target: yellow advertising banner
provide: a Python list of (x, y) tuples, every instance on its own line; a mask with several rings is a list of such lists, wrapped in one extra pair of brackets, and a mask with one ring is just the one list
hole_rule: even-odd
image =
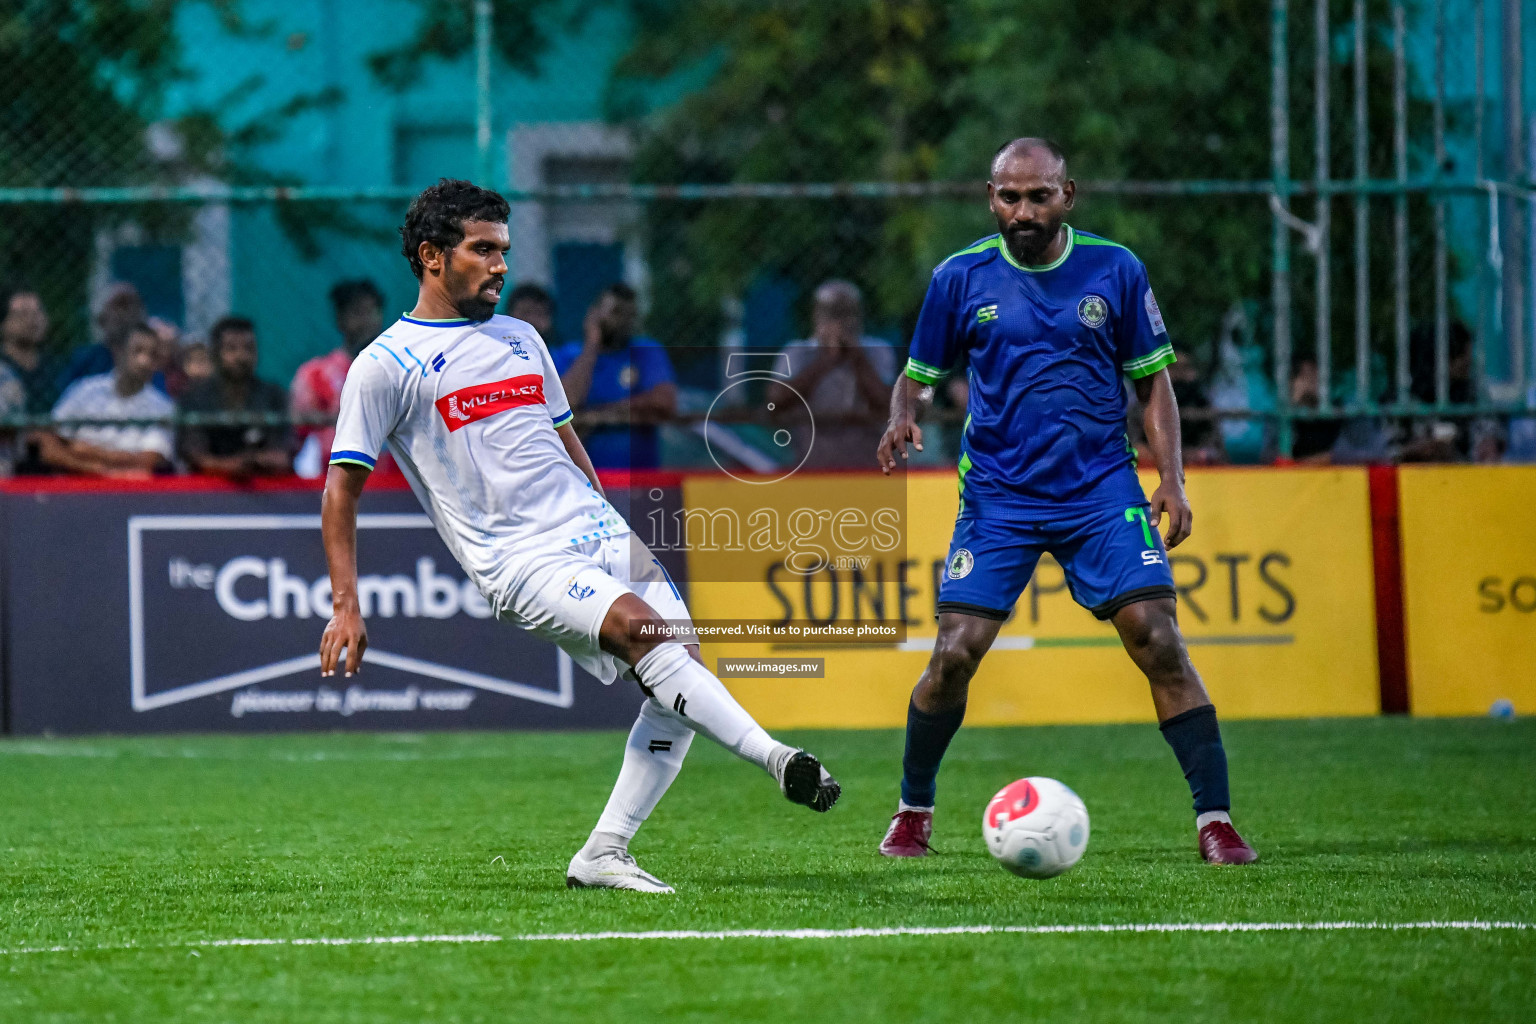
[(1398, 472), (1410, 706), (1415, 715), (1468, 715), (1488, 713), (1497, 701), (1509, 701), (1518, 713), (1536, 713), (1536, 518), (1536, 467), (1404, 467)]
[[(1194, 536), (1170, 554), (1182, 626), (1212, 697), (1226, 718), (1368, 715), (1379, 711), (1367, 474), (1359, 469), (1224, 469), (1190, 473), (1187, 488), (1195, 515)], [(898, 483), (854, 475), (796, 476), (797, 497), (762, 494), (759, 501), (780, 506), (768, 519), (789, 521), (808, 500), (846, 500), (870, 526), (871, 544), (806, 575), (785, 568), (803, 554), (785, 550), (736, 553), (725, 572), (719, 555), (689, 551), (690, 608), (698, 621), (759, 620), (905, 624), (901, 638), (881, 643), (838, 641), (705, 642), (702, 653), (713, 668), (720, 658), (824, 658), (824, 678), (729, 678), (730, 689), (766, 727), (887, 727), (904, 725), (909, 692), (927, 663), (936, 630), (935, 603), (959, 501), (953, 473), (913, 472)], [(1060, 566), (1046, 556), (972, 683), (967, 721), (977, 725), (1150, 721), (1154, 715), (1146, 681), (1124, 653), (1114, 628), (1072, 602)], [(685, 478), (682, 501), (688, 515), (742, 505), (742, 484), (715, 476)], [(889, 545), (894, 523), (902, 536)], [(1143, 475), (1148, 493), (1157, 481)], [(835, 523), (839, 512), (820, 514)]]

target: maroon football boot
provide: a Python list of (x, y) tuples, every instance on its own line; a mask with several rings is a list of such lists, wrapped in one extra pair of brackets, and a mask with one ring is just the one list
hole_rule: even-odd
[(1200, 828), (1198, 835), (1198, 851), (1203, 860), (1209, 863), (1224, 865), (1240, 865), (1252, 863), (1258, 859), (1258, 855), (1229, 822), (1213, 821)]
[(920, 857), (929, 855), (931, 851), (929, 841), (932, 831), (932, 811), (904, 810), (892, 817), (892, 823), (879, 848), (880, 854), (890, 857)]

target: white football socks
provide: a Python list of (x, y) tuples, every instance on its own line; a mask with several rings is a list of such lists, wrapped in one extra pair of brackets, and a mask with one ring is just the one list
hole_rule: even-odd
[(646, 700), (629, 734), (618, 780), (582, 855), (589, 857), (609, 849), (625, 850), (630, 839), (649, 816), (678, 774), (694, 734), (685, 721), (666, 711), (655, 700)]
[(1210, 811), (1199, 814), (1196, 821), (1197, 830), (1201, 829), (1206, 825), (1212, 822), (1218, 821), (1230, 824), (1231, 819), (1227, 811), (1215, 810), (1217, 811)]
[(673, 712), (692, 729), (702, 733), (740, 757), (760, 766), (777, 780), (781, 777), (784, 765), (796, 750), (772, 739), (739, 704), (715, 675), (691, 658), (683, 644), (669, 643), (660, 645), (638, 660), (633, 671), (663, 710)]

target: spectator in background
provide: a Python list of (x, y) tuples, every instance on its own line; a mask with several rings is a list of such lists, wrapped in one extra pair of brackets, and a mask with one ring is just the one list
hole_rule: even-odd
[[(1297, 420), (1293, 422), (1293, 458), (1298, 464), (1317, 465), (1338, 465), (1387, 462), (1393, 458), (1389, 436), (1380, 420), (1367, 417)], [(1315, 409), (1319, 407), (1322, 384), (1316, 360), (1304, 358), (1296, 362), (1291, 385), (1291, 404), (1298, 409)]]
[[(1505, 461), (1517, 463), (1529, 463), (1536, 462), (1536, 417), (1519, 417), (1512, 420), (1509, 424), (1506, 449), (1504, 453)], [(1525, 398), (1526, 408), (1536, 410), (1536, 383), (1527, 390)]]
[(156, 358), (157, 371), (163, 384), (162, 390), (174, 400), (178, 400), (188, 391), (189, 383), (182, 369), (180, 331), (176, 325), (159, 317), (151, 317), (146, 322), (154, 330), (159, 341)]
[[(338, 413), (341, 390), (352, 361), (360, 351), (378, 337), (382, 329), (383, 296), (375, 284), (366, 278), (340, 281), (331, 290), (329, 295), (341, 344), (330, 352), (306, 361), (297, 370), (290, 389), (290, 410), (295, 417), (305, 416), (334, 418)], [(302, 426), (296, 427), (296, 435), (305, 448), (300, 461), (319, 467), (315, 475), (323, 474), (329, 461), (334, 426)], [(381, 456), (375, 475), (385, 467), (385, 459)]]
[(114, 354), (120, 347), (128, 332), (145, 322), (145, 310), (137, 289), (132, 284), (118, 283), (110, 287), (95, 319), (101, 340), (78, 347), (70, 355), (67, 365), (56, 379), (55, 388), (61, 396), (74, 382), (87, 377), (113, 373), (115, 363)]
[[(1294, 421), (1292, 455), (1296, 463), (1326, 465), (1331, 462), (1331, 450), (1342, 429), (1342, 420), (1335, 418), (1298, 420)], [(1300, 409), (1318, 409), (1320, 400), (1320, 377), (1316, 360), (1303, 357), (1295, 363), (1291, 381), (1291, 406)]]
[(185, 382), (185, 389), (190, 390), (214, 377), (215, 369), (208, 345), (204, 341), (192, 340), (183, 343), (178, 353), (178, 372)]
[(792, 377), (786, 382), (770, 382), (766, 397), (777, 420), (790, 423), (806, 419), (801, 397), (808, 406), (814, 430), (796, 429), (790, 433), (797, 451), (808, 467), (863, 466), (880, 439), (897, 370), (896, 352), (886, 341), (864, 335), (863, 295), (851, 281), (828, 280), (815, 290), (811, 337), (791, 342), (780, 351)]
[[(26, 393), (20, 379), (7, 363), (0, 361), (0, 417), (26, 413)], [(0, 477), (9, 477), (15, 473), (26, 452), (25, 439), (30, 436), (26, 432), (0, 428)]]
[[(52, 411), (55, 420), (171, 419), (176, 410), (171, 400), (151, 384), (159, 340), (151, 326), (141, 322), (124, 331), (113, 350), (114, 369), (109, 373), (84, 377), (68, 387)], [(39, 435), (39, 454), (43, 464), (71, 473), (122, 476), (142, 476), (169, 467), (173, 454), (173, 439), (169, 424), (62, 426)]]
[(560, 346), (554, 332), (554, 300), (550, 293), (540, 285), (532, 283), (522, 283), (511, 291), (507, 304), (507, 315), (525, 322), (532, 326), (552, 351)]
[[(232, 316), (219, 320), (208, 332), (216, 374), (187, 393), (179, 403), (183, 413), (241, 412), (283, 414), (289, 407), (285, 389), (256, 377), (257, 341), (254, 324), (248, 318)], [(183, 457), (192, 471), (242, 480), (253, 476), (287, 474), (292, 468), (287, 427), (250, 425), (222, 427), (187, 427), (180, 440)]]
[(23, 411), (38, 414), (48, 413), (56, 395), (53, 378), (44, 364), (41, 348), (49, 327), (49, 321), (40, 296), (30, 289), (18, 289), (3, 297), (4, 303), (0, 310), (0, 359), (23, 390), (25, 399)]
[[(1401, 450), (1404, 462), (1494, 462), (1499, 460), (1502, 439), (1492, 421), (1467, 417), (1415, 420), (1411, 426), (1411, 437)], [(1472, 334), (1464, 322), (1455, 319), (1448, 324), (1447, 399), (1453, 405), (1472, 404), (1478, 400), (1472, 374)], [(1437, 393), (1433, 327), (1426, 325), (1415, 330), (1410, 337), (1410, 377), (1412, 397), (1427, 405), (1435, 404)]]
[(609, 285), (592, 304), (584, 320), (584, 339), (567, 343), (552, 353), (572, 410), (603, 421), (584, 432), (584, 444), (595, 468), (634, 469), (656, 468), (660, 463), (660, 437), (657, 425), (675, 415), (677, 395), (674, 370), (664, 348), (655, 339), (635, 335), (639, 309), (635, 291), (624, 283)]
[(1197, 411), (1209, 412), (1212, 407), (1203, 379), (1204, 375), (1200, 363), (1187, 353), (1180, 353), (1178, 360), (1168, 368), (1177, 406), (1181, 414), (1181, 434), (1186, 465), (1217, 465), (1226, 461), (1217, 421), (1209, 418), (1184, 418), (1185, 413)]

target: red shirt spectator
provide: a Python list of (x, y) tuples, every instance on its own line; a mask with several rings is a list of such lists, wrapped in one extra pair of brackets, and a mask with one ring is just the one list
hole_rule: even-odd
[[(290, 407), (294, 416), (308, 415), (333, 417), (337, 415), (342, 387), (353, 356), (344, 349), (339, 348), (329, 353), (309, 360), (300, 366), (290, 387)], [(317, 436), (321, 451), (321, 465), (327, 465), (335, 427), (298, 426), (295, 432), (301, 437)]]
[[(382, 295), (370, 280), (359, 279), (339, 282), (329, 292), (337, 328), (342, 337), (342, 345), (327, 354), (310, 359), (299, 367), (290, 388), (290, 408), (293, 415), (335, 418), (339, 410), (341, 390), (353, 358), (379, 335), (382, 329)], [(295, 437), (308, 447), (311, 436), (319, 449), (319, 466), (323, 469), (328, 463), (335, 431), (333, 426), (300, 426), (295, 426)], [(373, 474), (398, 472), (392, 461), (382, 455)]]

